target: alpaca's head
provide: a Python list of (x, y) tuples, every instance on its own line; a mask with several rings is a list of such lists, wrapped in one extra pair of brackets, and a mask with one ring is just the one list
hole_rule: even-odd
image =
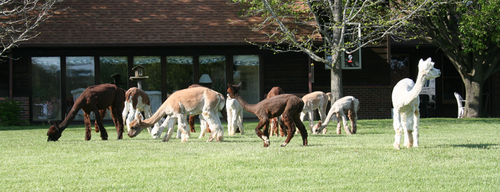
[(439, 77), (441, 73), (439, 69), (434, 68), (434, 61), (433, 63), (430, 57), (428, 59), (424, 61), (422, 58), (419, 62), (418, 68), (419, 66), (419, 74), (422, 74), (423, 76), (426, 80), (431, 79), (433, 79)]
[(227, 85), (228, 85), (227, 93), (229, 97), (234, 98), (236, 98), (237, 95), (240, 95), (239, 91), (241, 88), (241, 82), (237, 85), (232, 85), (228, 83)]
[(318, 123), (313, 126), (312, 131), (313, 134), (318, 134), (319, 130), (322, 125), (322, 123), (320, 120)]
[(135, 119), (131, 122), (130, 121), (129, 128), (130, 128), (128, 132), (128, 136), (132, 138), (138, 135), (144, 128), (140, 127), (140, 124), (142, 119), (142, 115), (139, 113)]
[(48, 131), (47, 134), (48, 138), (47, 141), (57, 141), (61, 136), (61, 132), (58, 123), (56, 122), (49, 121), (49, 124), (51, 124), (51, 126)]

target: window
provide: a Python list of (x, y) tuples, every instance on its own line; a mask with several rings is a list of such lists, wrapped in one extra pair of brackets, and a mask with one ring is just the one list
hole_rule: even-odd
[[(200, 84), (208, 87), (220, 93), (225, 94), (227, 86), (225, 79), (225, 70), (226, 60), (225, 56), (199, 56), (199, 75), (198, 79)], [(204, 80), (208, 80), (211, 82), (201, 82)], [(203, 75), (205, 79), (201, 79)]]
[[(66, 57), (66, 86), (67, 106), (67, 113), (70, 111), (73, 105), (76, 100), (86, 88), (92, 85), (95, 85), (95, 66), (94, 57), (90, 56), (80, 56), (76, 57)], [(84, 119), (82, 110), (80, 110), (75, 117), (75, 120), (82, 120)]]
[[(148, 76), (149, 78), (141, 81), (142, 85), (142, 90), (147, 91), (160, 91), (161, 93), (161, 61), (159, 56), (134, 56), (134, 66), (139, 65), (141, 65), (145, 67), (144, 72), (143, 71), (144, 76)], [(136, 87), (136, 84), (131, 86)]]
[[(251, 104), (258, 103), (260, 101), (259, 97), (260, 93), (259, 82), (259, 55), (235, 55), (233, 58), (233, 84), (243, 83), (240, 91), (242, 96), (244, 100)], [(244, 110), (244, 118), (251, 117), (256, 117), (256, 116)]]
[(171, 94), (177, 90), (184, 89), (188, 87), (193, 84), (193, 56), (167, 56), (166, 60), (167, 70), (166, 79), (167, 77), (167, 94)]
[(61, 109), (61, 91), (60, 87), (61, 83), (61, 68), (60, 57), (33, 57), (31, 61), (32, 63), (32, 107), (33, 121), (60, 120), (62, 116)]
[(129, 77), (128, 72), (128, 61), (126, 56), (117, 57), (107, 56), (103, 56), (105, 57), (100, 57), (100, 84), (106, 83), (110, 83), (115, 84), (119, 87), (125, 90), (128, 90), (128, 81)]

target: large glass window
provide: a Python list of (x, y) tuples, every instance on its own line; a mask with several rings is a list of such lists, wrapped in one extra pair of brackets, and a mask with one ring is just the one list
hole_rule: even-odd
[[(241, 94), (244, 100), (251, 104), (259, 103), (260, 88), (259, 90), (259, 55), (235, 55), (233, 58), (233, 83), (235, 84), (242, 83)], [(246, 111), (244, 111), (244, 118), (252, 117), (256, 116)]]
[(225, 56), (199, 56), (199, 83), (212, 89), (220, 93), (225, 94), (226, 90), (225, 72), (225, 68), (226, 60)]
[[(145, 67), (143, 74), (144, 76), (148, 76), (148, 79), (142, 80), (141, 81), (142, 85), (141, 83), (142, 90), (147, 91), (161, 91), (161, 60), (159, 56), (135, 56), (134, 59), (134, 66), (141, 65)], [(135, 87), (138, 85), (133, 85), (131, 86)]]
[[(95, 72), (94, 57), (90, 56), (79, 56), (75, 57), (66, 57), (66, 85), (67, 105), (67, 109), (69, 113), (75, 101), (88, 86), (95, 85)], [(76, 116), (74, 120), (83, 120), (83, 112), (81, 109)]]
[(178, 90), (186, 88), (193, 84), (193, 56), (169, 56), (166, 58), (167, 70), (167, 93), (170, 94)]
[(128, 61), (126, 56), (115, 57), (111, 56), (103, 56), (105, 57), (100, 57), (100, 82), (101, 84), (106, 83), (112, 83), (125, 90), (129, 89), (128, 88), (127, 81), (128, 83), (128, 71), (127, 67), (128, 65)]
[(33, 121), (60, 120), (62, 116), (61, 110), (61, 91), (60, 87), (61, 81), (61, 68), (60, 57), (33, 57), (31, 63), (32, 61), (32, 98), (33, 100), (31, 108), (34, 110), (32, 111), (33, 117)]

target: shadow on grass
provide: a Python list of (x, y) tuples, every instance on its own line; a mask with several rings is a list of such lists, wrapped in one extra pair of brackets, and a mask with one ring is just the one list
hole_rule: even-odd
[(456, 145), (443, 145), (440, 147), (454, 147), (465, 148), (469, 148), (486, 149), (491, 149), (489, 148), (497, 146), (500, 144), (458, 144)]

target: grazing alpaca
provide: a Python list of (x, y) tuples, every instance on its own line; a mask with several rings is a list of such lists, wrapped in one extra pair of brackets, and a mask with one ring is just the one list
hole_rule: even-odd
[[(266, 125), (268, 125), (270, 118), (282, 116), (283, 125), (287, 128), (287, 137), (285, 141), (280, 147), (285, 147), (289, 143), (295, 132), (295, 124), (301, 132), (304, 147), (308, 144), (307, 137), (307, 131), (300, 118), (300, 113), (304, 105), (303, 101), (297, 96), (290, 94), (281, 94), (264, 100), (256, 104), (248, 104), (242, 97), (239, 91), (241, 84), (240, 82), (237, 86), (228, 84), (227, 92), (231, 98), (237, 99), (238, 101), (245, 110), (256, 115), (260, 121), (255, 129), (257, 136), (261, 138), (264, 143), (264, 147), (268, 147), (270, 143), (269, 138), (269, 133)], [(264, 132), (260, 131), (264, 126)]]
[[(279, 117), (273, 117), (275, 118), (271, 118), (270, 123), (271, 127), (270, 128), (270, 135), (273, 136), (273, 132), (277, 137), (278, 135), (278, 130), (279, 128), (280, 135), (281, 137), (285, 136), (285, 133), (282, 127), (279, 126), (280, 122)], [(266, 97), (266, 99), (277, 95), (283, 94), (285, 93), (280, 87), (276, 86), (277, 87), (273, 87), (269, 92)]]
[[(89, 86), (76, 100), (72, 108), (64, 120), (59, 124), (56, 122), (48, 122), (52, 125), (47, 132), (48, 141), (57, 141), (61, 136), (61, 134), (73, 120), (81, 108), (84, 112), (84, 120), (86, 129), (85, 134), (85, 140), (91, 140), (91, 131), (90, 112), (94, 112), (96, 120), (96, 131), (99, 129), (102, 140), (107, 140), (108, 136), (107, 132), (103, 125), (102, 119), (107, 108), (109, 108), (118, 134), (118, 139), (122, 139), (123, 131), (123, 120), (120, 114), (124, 109), (125, 91), (112, 84), (101, 84), (99, 85)], [(96, 115), (100, 113), (100, 116)]]
[[(150, 101), (149, 97), (146, 92), (138, 88), (134, 87), (133, 87), (126, 91), (125, 96), (126, 99), (124, 103), (124, 109), (122, 113), (122, 118), (127, 121), (126, 122), (127, 128), (127, 133), (130, 129), (130, 123), (135, 117), (136, 119), (141, 112), (141, 111), (144, 112), (145, 118), (147, 118), (151, 117), (152, 113)], [(151, 132), (151, 128), (148, 128), (148, 131)]]
[(167, 117), (160, 127), (154, 127), (150, 134), (159, 137), (164, 129), (168, 127), (167, 133), (162, 140), (167, 143), (173, 133), (173, 127), (176, 118), (178, 122), (178, 129), (182, 131), (181, 141), (186, 143), (189, 136), (189, 131), (186, 129), (187, 125), (187, 116), (202, 114), (200, 117), (207, 122), (212, 130), (212, 134), (208, 141), (215, 139), (218, 141), (222, 141), (223, 137), (223, 128), (219, 118), (218, 113), (224, 106), (225, 100), (222, 94), (208, 88), (202, 87), (197, 87), (176, 91), (170, 96), (151, 117), (143, 121), (139, 118), (134, 119), (130, 124), (131, 128), (127, 135), (130, 137), (136, 137), (144, 128), (152, 126), (167, 114)]
[[(316, 91), (303, 96), (302, 99), (305, 104), (300, 117), (300, 118), (303, 123), (305, 115), (308, 114), (309, 120), (309, 129), (310, 129), (312, 133), (312, 130), (314, 122), (314, 110), (316, 110), (317, 109), (320, 116), (320, 121), (325, 122), (326, 114), (327, 116), (326, 111), (328, 104), (329, 100), (331, 100), (331, 93), (329, 93), (325, 94), (324, 92), (320, 91)], [(323, 129), (323, 134), (325, 134), (327, 129)]]
[(228, 122), (228, 131), (230, 136), (234, 136), (237, 128), (239, 128), (242, 135), (243, 133), (244, 135), (243, 122), (242, 124), (243, 118), (243, 109), (239, 102), (234, 98), (231, 98), (228, 93), (226, 101), (227, 116)]
[(404, 129), (405, 141), (405, 145), (409, 148), (413, 147), (418, 147), (419, 141), (418, 139), (419, 135), (418, 128), (420, 115), (419, 112), (419, 94), (421, 91), (426, 80), (433, 79), (439, 77), (441, 73), (439, 69), (434, 68), (434, 61), (433, 63), (430, 57), (426, 60), (420, 59), (418, 66), (418, 74), (416, 82), (414, 82), (408, 78), (403, 79), (396, 84), (392, 93), (392, 101), (394, 109), (393, 114), (393, 126), (396, 133), (395, 136), (394, 149), (400, 149), (400, 142), (402, 133), (402, 129)]
[[(337, 134), (341, 134), (341, 118), (343, 123), (345, 130), (347, 134), (355, 134), (357, 129), (357, 112), (359, 109), (359, 100), (352, 96), (346, 96), (341, 98), (334, 102), (334, 103), (330, 109), (324, 123), (320, 121), (313, 127), (313, 134), (316, 134), (320, 132), (325, 128), (326, 128), (330, 120), (332, 119), (333, 115), (336, 115), (337, 121)], [(347, 121), (346, 112), (348, 114), (349, 120), (351, 121), (352, 133), (348, 126)]]

